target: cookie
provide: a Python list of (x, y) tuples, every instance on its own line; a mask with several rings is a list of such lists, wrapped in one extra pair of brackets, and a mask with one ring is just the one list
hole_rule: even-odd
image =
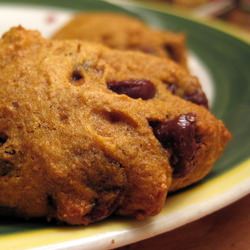
[(93, 13), (86, 13), (78, 14), (54, 35), (53, 38), (58, 39), (81, 39), (83, 40), (101, 43), (111, 48), (126, 50), (137, 50), (145, 53), (162, 57), (166, 57), (170, 58), (187, 69), (187, 63), (185, 43), (185, 36), (180, 33), (175, 33), (168, 31), (162, 31), (154, 29), (146, 25), (144, 22), (137, 18), (122, 14), (99, 12), (95, 12)]
[[(33, 217), (55, 218), (60, 221), (77, 225), (81, 224), (86, 225), (103, 219), (114, 213), (144, 219), (160, 212), (164, 204), (167, 192), (193, 183), (205, 176), (221, 153), (230, 135), (222, 122), (218, 120), (203, 106), (185, 100), (185, 94), (198, 86), (198, 81), (179, 66), (171, 61), (137, 52), (129, 52), (114, 50), (95, 44), (80, 41), (46, 40), (36, 31), (28, 31), (19, 26), (6, 33), (0, 41), (0, 212), (28, 218)], [(169, 90), (169, 86), (174, 84), (181, 90), (174, 92)]]

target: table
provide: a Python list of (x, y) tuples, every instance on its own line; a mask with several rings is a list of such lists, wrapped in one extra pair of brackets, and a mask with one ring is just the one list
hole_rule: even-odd
[(250, 194), (237, 202), (225, 208), (203, 218), (199, 220), (167, 233), (133, 244), (118, 249), (120, 250), (136, 250), (140, 249), (147, 250), (217, 250), (250, 250)]

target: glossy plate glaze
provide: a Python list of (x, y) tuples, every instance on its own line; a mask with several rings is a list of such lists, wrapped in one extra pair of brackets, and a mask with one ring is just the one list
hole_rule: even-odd
[(65, 22), (70, 18), (75, 10), (89, 11), (93, 10), (104, 11), (117, 11), (130, 13), (139, 16), (152, 25), (163, 29), (168, 28), (186, 33), (188, 37), (188, 45), (190, 52), (189, 62), (192, 72), (199, 76), (209, 97), (213, 112), (226, 123), (234, 136), (224, 155), (216, 165), (212, 173), (200, 183), (170, 196), (167, 200), (165, 208), (158, 216), (142, 222), (117, 217), (113, 217), (97, 224), (86, 227), (69, 227), (50, 224), (40, 220), (26, 222), (19, 220), (0, 218), (0, 248), (6, 250), (29, 249), (89, 249), (106, 249), (113, 248), (154, 236), (173, 229), (204, 216), (229, 204), (242, 197), (250, 192), (250, 80), (249, 63), (250, 53), (250, 47), (248, 42), (243, 40), (219, 27), (175, 14), (163, 8), (132, 2), (123, 1), (71, 0), (25, 0), (21, 1), (9, 0), (0, 0), (0, 33), (6, 31), (9, 27), (20, 24), (28, 28), (39, 29), (45, 36), (49, 36)]

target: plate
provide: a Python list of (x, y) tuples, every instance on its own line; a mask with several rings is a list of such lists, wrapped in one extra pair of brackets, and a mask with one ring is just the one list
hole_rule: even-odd
[(216, 116), (224, 121), (232, 133), (233, 138), (222, 158), (217, 163), (211, 174), (201, 182), (168, 197), (165, 207), (159, 215), (142, 222), (132, 220), (119, 217), (114, 217), (87, 227), (74, 227), (49, 224), (41, 220), (24, 221), (11, 219), (1, 218), (0, 225), (0, 243), (1, 249), (10, 250), (33, 249), (39, 250), (86, 249), (110, 249), (151, 237), (168, 231), (200, 218), (221, 208), (239, 199), (250, 192), (250, 76), (249, 69), (250, 47), (249, 43), (221, 27), (198, 21), (156, 6), (128, 1), (108, 1), (86, 0), (82, 1), (72, 0), (56, 0), (52, 1), (44, 0), (0, 0), (0, 33), (6, 31), (9, 27), (20, 24), (28, 28), (39, 29), (44, 35), (49, 37), (52, 33), (67, 21), (76, 10), (88, 11), (92, 10), (107, 11), (116, 11), (134, 14), (142, 18), (152, 25), (163, 29), (168, 28), (186, 33), (188, 37), (188, 47), (190, 52), (189, 61), (192, 72), (199, 76), (209, 97), (213, 112)]

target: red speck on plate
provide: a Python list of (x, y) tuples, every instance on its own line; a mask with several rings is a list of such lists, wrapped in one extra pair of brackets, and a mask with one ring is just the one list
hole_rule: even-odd
[(46, 17), (45, 21), (47, 24), (51, 24), (55, 23), (56, 19), (56, 15), (54, 14), (48, 14)]

